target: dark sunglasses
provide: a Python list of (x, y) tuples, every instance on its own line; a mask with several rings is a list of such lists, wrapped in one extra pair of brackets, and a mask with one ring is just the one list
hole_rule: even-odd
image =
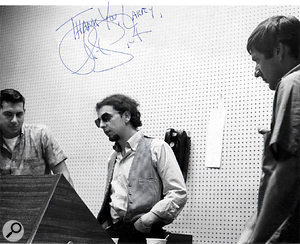
[[(101, 121), (105, 123), (109, 122), (112, 118), (114, 115), (115, 114), (104, 113), (101, 117), (96, 119), (95, 122), (96, 125), (99, 129), (100, 127), (100, 125)], [(122, 115), (122, 114), (120, 111), (118, 114)]]
[(113, 116), (113, 115), (108, 113), (104, 113), (101, 117), (101, 118), (96, 119), (95, 122), (96, 125), (99, 129), (100, 127), (101, 120), (105, 123), (109, 122)]

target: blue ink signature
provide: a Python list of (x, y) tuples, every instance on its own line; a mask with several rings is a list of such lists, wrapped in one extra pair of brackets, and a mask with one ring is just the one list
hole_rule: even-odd
[[(104, 72), (121, 66), (131, 61), (135, 57), (129, 52), (122, 51), (122, 48), (127, 47), (127, 50), (132, 47), (134, 43), (143, 41), (143, 35), (152, 32), (152, 30), (141, 31), (138, 25), (138, 20), (147, 15), (154, 20), (154, 12), (153, 7), (149, 8), (141, 8), (135, 11), (131, 11), (131, 15), (125, 12), (125, 8), (122, 4), (121, 10), (114, 14), (110, 13), (109, 1), (104, 13), (99, 9), (89, 8), (73, 16), (55, 30), (60, 32), (64, 28), (68, 28), (64, 34), (59, 44), (59, 56), (62, 63), (72, 74), (85, 75), (95, 72)], [(89, 14), (89, 18), (82, 19)], [(96, 17), (90, 17), (92, 15)]]

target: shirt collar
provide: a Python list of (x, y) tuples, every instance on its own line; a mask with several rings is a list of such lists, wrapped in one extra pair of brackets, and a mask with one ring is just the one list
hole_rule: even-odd
[[(126, 143), (126, 146), (124, 147), (131, 149), (132, 151), (136, 151), (136, 149), (140, 140), (143, 136), (143, 133), (140, 131), (136, 132), (132, 137), (130, 137)], [(116, 142), (113, 147), (114, 150), (118, 152), (121, 152), (122, 150), (120, 145)]]
[(300, 70), (300, 64), (299, 64), (293, 68), (286, 74), (281, 78), (283, 78), (296, 71)]
[(136, 149), (140, 140), (141, 139), (143, 135), (141, 131), (139, 131), (136, 133), (127, 141), (126, 146), (126, 147), (130, 148), (134, 151), (136, 151)]

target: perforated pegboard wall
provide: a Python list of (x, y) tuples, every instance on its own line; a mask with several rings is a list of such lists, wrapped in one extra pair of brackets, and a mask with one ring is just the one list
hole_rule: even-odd
[[(112, 145), (93, 122), (96, 117), (94, 109), (95, 104), (106, 95), (121, 92), (136, 98), (141, 104), (143, 131), (148, 135), (163, 138), (167, 128), (185, 129), (190, 132), (192, 142), (187, 183), (189, 198), (186, 206), (180, 215), (168, 229), (174, 232), (192, 234), (194, 243), (235, 243), (246, 221), (255, 209), (256, 203), (262, 151), (262, 138), (257, 132), (257, 127), (269, 127), (273, 94), (262, 81), (253, 77), (254, 65), (246, 50), (246, 41), (251, 32), (259, 22), (272, 15), (279, 14), (291, 14), (299, 17), (299, 6), (203, 6), (191, 7), (153, 6), (153, 13), (150, 6), (110, 6), (104, 5), (98, 8), (94, 6), (60, 7), (50, 6), (28, 6), (2, 7), (0, 13), (1, 29), (0, 48), (1, 58), (0, 89), (14, 87), (22, 92), (26, 98), (26, 122), (31, 123), (43, 123), (48, 125), (69, 157), (67, 162), (74, 181), (76, 190), (94, 214), (98, 212), (103, 196), (106, 171), (106, 162), (111, 150)], [(129, 25), (127, 14), (135, 18), (139, 30), (134, 33), (109, 24), (105, 21), (107, 36), (94, 26), (89, 30), (85, 28), (86, 33), (91, 32), (90, 38), (94, 39), (96, 34), (100, 36), (101, 43), (107, 49), (117, 51), (109, 55), (120, 55), (109, 60), (106, 49), (94, 54), (98, 61), (94, 69), (90, 63), (79, 70), (77, 61), (81, 58), (83, 46), (71, 38), (72, 24), (69, 20), (73, 17), (75, 21), (89, 21), (99, 17), (99, 8), (104, 15), (109, 10), (110, 20), (119, 19), (119, 25)], [(221, 169), (205, 168), (206, 131), (211, 109), (216, 107), (221, 94), (223, 98), (227, 112), (224, 131)], [(119, 67), (103, 72), (91, 72), (114, 66), (129, 59), (134, 58)], [(124, 37), (110, 47), (108, 41), (112, 37), (119, 39), (123, 33)], [(146, 8), (141, 16), (137, 14), (142, 7)], [(69, 69), (73, 71), (90, 74), (74, 74)], [(126, 16), (126, 23), (122, 22), (122, 16)], [(59, 56), (59, 45), (62, 49)], [(80, 40), (84, 37), (75, 36)], [(61, 56), (66, 66), (61, 61)], [(91, 7), (95, 9), (87, 11)]]

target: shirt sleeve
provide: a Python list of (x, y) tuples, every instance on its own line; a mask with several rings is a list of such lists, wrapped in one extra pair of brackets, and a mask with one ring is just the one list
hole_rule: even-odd
[(180, 169), (174, 154), (172, 150), (168, 144), (161, 140), (154, 139), (151, 146), (152, 156), (153, 163), (156, 165), (158, 173), (162, 181), (163, 189), (163, 199), (154, 205), (151, 211), (159, 217), (166, 223), (170, 223), (176, 218), (183, 208), (187, 200), (187, 192), (183, 176)]
[[(300, 132), (300, 82), (296, 80), (292, 77), (286, 77), (286, 80), (282, 80), (275, 95), (273, 116), (272, 125), (273, 128), (270, 143), (271, 148), (275, 145), (280, 150), (280, 153), (284, 153), (290, 155), (299, 155), (300, 145), (299, 146)], [(275, 153), (274, 157), (282, 156)]]
[(43, 155), (44, 159), (51, 169), (63, 161), (67, 159), (67, 157), (64, 153), (62, 149), (60, 147), (58, 143), (50, 131), (47, 127), (44, 127), (42, 130), (42, 139), (43, 151)]

